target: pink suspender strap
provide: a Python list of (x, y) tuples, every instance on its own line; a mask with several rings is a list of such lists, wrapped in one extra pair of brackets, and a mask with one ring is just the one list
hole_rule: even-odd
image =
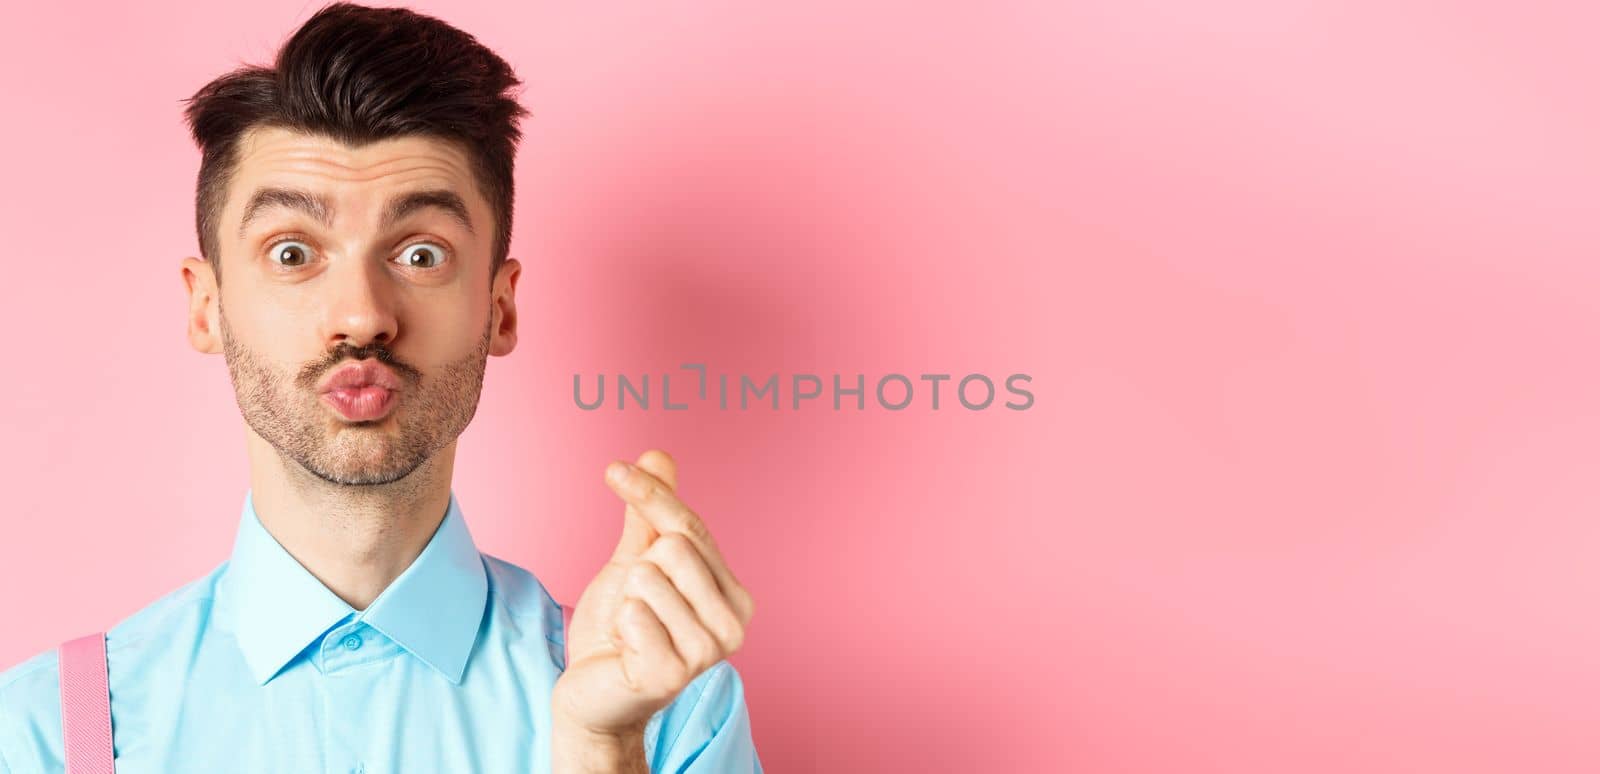
[(109, 690), (104, 633), (99, 632), (62, 643), (58, 648), (63, 737), (67, 774), (113, 774), (114, 770)]
[(563, 604), (561, 605), (563, 620), (563, 637), (565, 645), (564, 665), (563, 669), (570, 665), (571, 637), (571, 621), (574, 611), (574, 607)]

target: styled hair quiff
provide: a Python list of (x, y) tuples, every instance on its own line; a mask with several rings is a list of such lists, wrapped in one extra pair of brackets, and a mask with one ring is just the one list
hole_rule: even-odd
[(339, 1), (321, 9), (287, 39), (277, 53), (272, 67), (243, 66), (213, 80), (186, 100), (185, 119), (203, 155), (196, 185), (196, 229), (201, 251), (221, 283), (219, 220), (237, 163), (240, 140), (252, 128), (279, 127), (328, 137), (352, 146), (408, 135), (421, 135), (455, 143), (468, 155), (474, 176), (495, 216), (490, 282), (509, 252), (514, 195), (514, 157), (521, 133), (517, 122), (528, 113), (509, 92), (521, 84), (509, 64), (470, 35), (438, 19), (403, 8), (368, 7)]

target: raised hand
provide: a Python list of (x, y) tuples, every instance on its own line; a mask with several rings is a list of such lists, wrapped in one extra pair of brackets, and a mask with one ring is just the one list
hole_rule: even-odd
[(668, 705), (695, 677), (741, 648), (754, 608), (754, 599), (732, 574), (703, 521), (676, 496), (677, 466), (665, 452), (650, 449), (632, 466), (616, 461), (607, 468), (606, 482), (625, 504), (622, 534), (614, 554), (581, 594), (568, 631), (570, 662), (554, 688), (552, 708), (557, 720), (596, 735), (624, 736), (641, 733), (652, 714)]

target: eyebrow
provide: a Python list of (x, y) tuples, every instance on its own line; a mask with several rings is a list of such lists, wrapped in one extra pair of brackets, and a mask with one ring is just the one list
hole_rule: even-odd
[[(325, 227), (331, 228), (333, 210), (326, 198), (301, 189), (274, 187), (266, 187), (255, 190), (245, 206), (238, 235), (243, 238), (250, 224), (268, 210), (281, 208), (301, 212), (313, 218)], [(409, 215), (425, 209), (436, 209), (448, 215), (470, 233), (477, 235), (464, 200), (453, 191), (446, 189), (427, 189), (397, 195), (388, 202), (379, 229), (388, 229)]]

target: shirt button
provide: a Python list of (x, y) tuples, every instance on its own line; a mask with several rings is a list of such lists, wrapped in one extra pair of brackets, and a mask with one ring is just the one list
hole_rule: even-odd
[(359, 649), (362, 644), (362, 640), (360, 636), (355, 634), (351, 634), (345, 638), (342, 643), (347, 650), (353, 651)]

